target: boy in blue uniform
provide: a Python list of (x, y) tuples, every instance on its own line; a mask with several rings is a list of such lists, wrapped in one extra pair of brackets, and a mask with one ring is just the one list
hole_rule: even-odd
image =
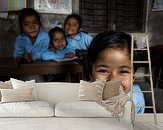
[(14, 56), (19, 62), (21, 58), (25, 59), (26, 62), (31, 62), (36, 60), (40, 60), (43, 52), (47, 50), (49, 46), (49, 38), (48, 34), (42, 31), (40, 31), (41, 25), (40, 17), (38, 13), (38, 12), (31, 8), (25, 8), (23, 9), (22, 9), (19, 15), (19, 22), (21, 34), (16, 38), (15, 45)]

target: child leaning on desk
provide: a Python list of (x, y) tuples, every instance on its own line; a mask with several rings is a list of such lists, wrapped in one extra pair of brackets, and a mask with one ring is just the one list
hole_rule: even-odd
[(38, 12), (31, 8), (25, 8), (21, 10), (19, 14), (19, 15), (20, 35), (16, 38), (15, 45), (14, 54), (14, 58), (16, 58), (19, 63), (21, 58), (25, 60), (25, 62), (30, 62), (38, 60), (41, 60), (41, 56), (44, 51), (48, 50), (49, 44), (49, 38), (48, 34), (42, 31), (41, 30), (41, 26), (42, 26)]
[(75, 51), (74, 53), (72, 49), (68, 49), (67, 46), (68, 43), (66, 39), (65, 34), (63, 29), (59, 27), (55, 27), (51, 29), (50, 28), (49, 35), (50, 39), (49, 50), (45, 51), (42, 55), (42, 60), (52, 60), (64, 58), (71, 58), (75, 57)]
[[(53, 60), (65, 58), (71, 58), (75, 57), (75, 53), (70, 49), (66, 48), (68, 43), (66, 39), (65, 34), (63, 29), (59, 27), (55, 27), (51, 29), (50, 28), (49, 35), (50, 39), (49, 50), (43, 53), (42, 56), (42, 60)], [(45, 80), (49, 82), (53, 82), (58, 81), (56, 82), (61, 82), (65, 81), (65, 75), (61, 74), (50, 74), (48, 75), (44, 75)]]
[[(17, 59), (13, 61), (13, 64), (18, 64), (21, 62), (25, 62), (30, 63), (34, 61), (41, 60), (41, 55), (42, 55), (44, 51), (48, 50), (49, 44), (49, 38), (48, 34), (42, 31), (41, 30), (41, 26), (42, 26), (38, 12), (31, 8), (25, 8), (21, 10), (19, 14), (19, 15), (20, 35), (16, 38), (15, 45), (14, 54), (14, 58)], [(37, 82), (44, 81), (43, 77), (40, 75), (33, 75), (35, 76), (31, 76), (19, 77), (19, 79), (26, 80), (35, 79)]]
[[(88, 66), (90, 74), (91, 80), (91, 81), (100, 80), (104, 80), (108, 81), (113, 80), (119, 80), (122, 82), (121, 87), (124, 91), (126, 94), (130, 96), (131, 84), (131, 57), (130, 59), (131, 53), (131, 37), (130, 35), (123, 32), (109, 31), (98, 34), (95, 38), (94, 38), (88, 50)], [(138, 84), (133, 84), (133, 99), (135, 106), (145, 106), (144, 96)], [(144, 113), (144, 108), (136, 108), (135, 111), (137, 113)]]
[[(66, 38), (68, 42), (68, 44), (67, 48), (69, 48), (73, 50), (74, 52), (75, 50), (76, 55), (79, 59), (79, 61), (83, 64), (83, 68), (84, 72), (87, 72), (86, 63), (85, 59), (87, 55), (87, 51), (93, 38), (92, 37), (92, 36), (85, 32), (81, 31), (82, 29), (82, 22), (83, 22), (81, 17), (79, 15), (75, 14), (71, 14), (67, 16), (64, 23), (64, 29), (66, 34)], [(84, 73), (85, 80), (88, 76), (87, 73)]]

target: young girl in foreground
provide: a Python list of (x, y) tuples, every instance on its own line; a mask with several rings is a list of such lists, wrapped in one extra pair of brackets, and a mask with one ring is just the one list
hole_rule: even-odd
[(20, 11), (19, 17), (20, 33), (21, 33), (16, 39), (15, 45), (14, 56), (14, 57), (19, 60), (16, 61), (20, 61), (22, 58), (26, 60), (26, 62), (31, 62), (36, 60), (40, 60), (41, 58), (42, 53), (48, 49), (49, 45), (49, 38), (48, 34), (42, 31), (40, 31), (41, 25), (40, 17), (38, 13), (34, 9), (30, 8), (25, 8)]
[[(122, 82), (121, 86), (125, 93), (130, 96), (131, 84), (131, 61), (130, 57), (131, 49), (131, 36), (127, 34), (122, 32), (108, 31), (109, 32), (104, 32), (97, 35), (93, 40), (88, 50), (88, 66), (90, 73), (92, 82), (93, 81), (97, 80), (95, 79), (108, 81), (111, 80), (118, 80), (122, 81)], [(145, 106), (144, 96), (140, 88), (137, 84), (133, 84), (133, 91), (137, 91), (133, 93), (133, 99), (135, 106)], [(144, 113), (144, 108), (136, 108), (135, 111), (137, 113)]]
[(42, 55), (42, 59), (45, 60), (55, 60), (57, 58), (71, 58), (75, 57), (75, 55), (71, 49), (68, 49), (66, 48), (68, 43), (67, 42), (65, 35), (64, 30), (59, 27), (56, 27), (52, 28), (49, 32), (50, 41), (49, 50), (43, 53)]

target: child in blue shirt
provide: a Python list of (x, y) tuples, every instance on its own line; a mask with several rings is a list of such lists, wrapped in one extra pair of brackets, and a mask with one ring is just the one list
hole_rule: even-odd
[(52, 28), (49, 32), (50, 42), (49, 46), (49, 50), (43, 53), (42, 55), (42, 59), (45, 60), (54, 60), (60, 58), (58, 59), (63, 58), (71, 58), (75, 57), (75, 52), (72, 52), (74, 51), (68, 48), (66, 48), (67, 44), (68, 44), (66, 38), (64, 31), (64, 30), (59, 27), (56, 27)]
[[(78, 56), (79, 62), (81, 62), (83, 65), (83, 71), (86, 72), (87, 72), (85, 57), (87, 56), (87, 51), (93, 38), (92, 37), (92, 36), (82, 31), (81, 32), (82, 24), (82, 19), (79, 15), (75, 14), (70, 14), (72, 15), (68, 15), (65, 20), (64, 25), (64, 29), (66, 34), (67, 42), (68, 40), (68, 45), (67, 47), (73, 50), (74, 51), (75, 51), (77, 58)], [(88, 76), (87, 73), (84, 73), (84, 77), (86, 80)]]
[(20, 59), (25, 59), (26, 62), (31, 62), (36, 60), (40, 60), (44, 51), (48, 50), (49, 44), (49, 38), (48, 34), (42, 31), (40, 31), (41, 25), (42, 25), (40, 20), (40, 16), (39, 16), (38, 12), (31, 8), (25, 8), (21, 10), (19, 16), (19, 20), (20, 30), (21, 34), (16, 38), (15, 44), (14, 57), (18, 60), (16, 61), (20, 61)]
[(82, 21), (82, 19), (79, 15), (75, 14), (71, 14), (70, 16), (69, 14), (65, 20), (64, 24), (64, 28), (66, 35), (66, 36), (68, 43), (68, 48), (73, 49), (75, 51), (77, 49), (82, 50), (80, 49), (87, 50), (88, 50), (88, 48), (92, 40), (92, 36), (86, 33), (81, 31)]
[[(45, 51), (42, 55), (42, 60), (54, 60), (64, 58), (71, 58), (75, 57), (75, 53), (72, 49), (66, 48), (68, 43), (67, 42), (66, 37), (64, 31), (64, 30), (59, 27), (56, 27), (52, 28), (49, 32), (50, 42), (49, 46), (49, 50)], [(58, 81), (56, 82), (61, 82), (65, 81), (65, 75), (61, 74), (50, 74), (48, 75), (44, 75), (44, 78), (49, 82), (53, 82)]]
[[(90, 74), (91, 80), (94, 81), (97, 79), (100, 80), (104, 80), (108, 81), (113, 80), (119, 80), (122, 82), (121, 87), (126, 94), (130, 96), (131, 84), (131, 71), (132, 73), (131, 66), (131, 57), (130, 59), (131, 53), (131, 37), (130, 35), (123, 32), (109, 31), (98, 34), (95, 38), (94, 38), (88, 50), (88, 67)], [(136, 107), (137, 106), (145, 106), (145, 103), (144, 96), (141, 90), (139, 85), (135, 84), (133, 84), (133, 101)], [(144, 108), (136, 108), (135, 111), (137, 113), (144, 113)]]

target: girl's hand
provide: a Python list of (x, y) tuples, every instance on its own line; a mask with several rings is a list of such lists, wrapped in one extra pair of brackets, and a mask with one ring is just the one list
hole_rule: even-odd
[(26, 63), (31, 63), (33, 61), (32, 56), (33, 55), (27, 54), (24, 56), (24, 59), (28, 62)]
[(65, 58), (71, 58), (75, 57), (75, 54), (73, 53), (67, 53), (66, 55), (65, 53)]
[(49, 47), (49, 51), (51, 51), (55, 52), (56, 50), (51, 44)]
[(55, 52), (57, 50), (54, 48), (49, 48), (49, 51)]
[(20, 61), (20, 58), (15, 58), (10, 61), (10, 65), (12, 65), (18, 67), (20, 63), (21, 59)]

